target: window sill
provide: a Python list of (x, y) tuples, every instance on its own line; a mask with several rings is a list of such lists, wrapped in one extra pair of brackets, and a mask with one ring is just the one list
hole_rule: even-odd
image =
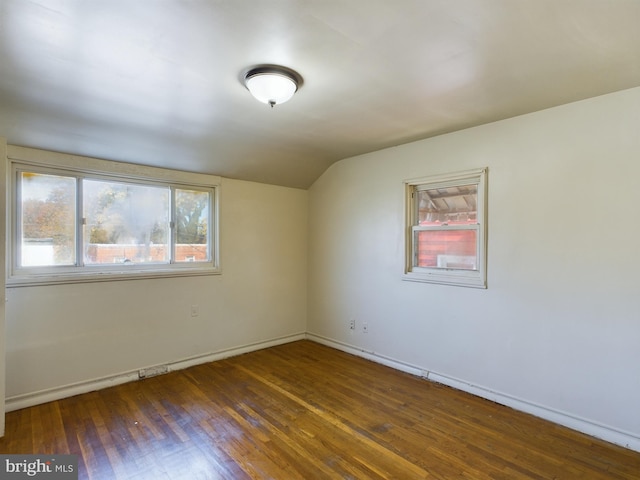
[(429, 283), (456, 286), (485, 289), (487, 288), (486, 280), (482, 278), (479, 272), (473, 272), (477, 275), (470, 275), (466, 273), (446, 271), (448, 272), (435, 272), (431, 273), (421, 272), (406, 272), (402, 279), (406, 281)]
[(184, 269), (163, 269), (139, 271), (117, 272), (101, 272), (103, 273), (92, 272), (68, 274), (32, 275), (16, 275), (8, 277), (5, 288), (70, 284), (136, 280), (166, 278), (219, 275), (223, 272), (218, 268), (186, 268)]

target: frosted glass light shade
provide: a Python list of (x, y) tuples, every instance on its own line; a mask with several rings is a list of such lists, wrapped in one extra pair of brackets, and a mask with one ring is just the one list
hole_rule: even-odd
[(245, 78), (245, 85), (252, 95), (259, 101), (272, 106), (283, 103), (291, 99), (298, 88), (298, 81), (293, 74), (289, 74), (287, 70), (280, 71), (275, 68), (259, 68), (248, 72)]

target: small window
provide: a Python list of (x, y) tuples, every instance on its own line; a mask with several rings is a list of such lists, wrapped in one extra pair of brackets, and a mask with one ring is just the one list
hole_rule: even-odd
[(207, 262), (211, 259), (208, 244), (208, 224), (210, 199), (207, 192), (196, 190), (176, 189), (175, 193), (176, 213), (175, 225), (176, 229), (176, 239), (174, 255), (176, 262)]
[(163, 186), (141, 185), (108, 180), (83, 179), (81, 183), (83, 195), (83, 251), (84, 265), (135, 264), (151, 264), (155, 263), (166, 264), (170, 262), (169, 240), (170, 212), (170, 188)]
[(417, 281), (486, 288), (486, 169), (471, 171), (405, 181), (406, 193), (407, 230), (405, 279)]
[(75, 218), (76, 214), (76, 180), (72, 177), (21, 171), (18, 175), (21, 202), (19, 228), (20, 238), (17, 249), (20, 253), (18, 257), (18, 264), (24, 267), (59, 266), (75, 265), (76, 261), (76, 252), (75, 248), (76, 236)]
[[(199, 174), (160, 172), (159, 178), (124, 175), (120, 172), (64, 168), (14, 160), (12, 164), (12, 218), (11, 267), (8, 285), (58, 283), (175, 275), (196, 275), (218, 273), (216, 235), (216, 185), (174, 184), (167, 176), (195, 177)], [(109, 169), (121, 168), (102, 161), (95, 161)]]

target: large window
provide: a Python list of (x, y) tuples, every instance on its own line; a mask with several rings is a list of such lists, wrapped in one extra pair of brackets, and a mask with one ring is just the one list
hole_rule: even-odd
[(128, 175), (63, 168), (20, 161), (12, 161), (12, 227), (10, 284), (88, 281), (156, 276), (218, 273), (216, 242), (216, 185), (173, 183), (167, 179)]
[(406, 258), (405, 279), (410, 280), (485, 288), (486, 284), (486, 169), (482, 169), (447, 175), (443, 175), (406, 181), (407, 225)]

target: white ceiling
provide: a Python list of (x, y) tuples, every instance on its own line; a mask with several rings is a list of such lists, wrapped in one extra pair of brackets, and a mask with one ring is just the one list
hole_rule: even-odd
[[(70, 0), (0, 0), (0, 134), (13, 144), (129, 162), (209, 173), (231, 177), (306, 189), (330, 164), (346, 157), (640, 85), (640, 0)], [(239, 80), (242, 70), (264, 62), (292, 67), (304, 77), (304, 85), (290, 102), (271, 108), (254, 100)]]

